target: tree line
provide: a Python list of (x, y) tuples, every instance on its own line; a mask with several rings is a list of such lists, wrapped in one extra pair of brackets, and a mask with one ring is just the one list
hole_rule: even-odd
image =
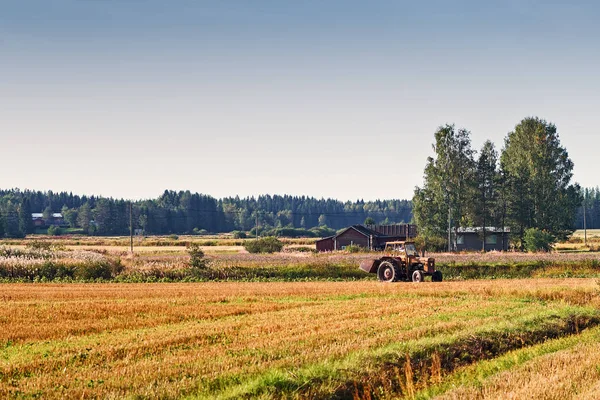
[[(231, 197), (217, 199), (210, 196), (188, 191), (166, 191), (158, 198), (131, 202), (133, 229), (142, 229), (145, 234), (188, 234), (248, 231), (254, 234), (258, 218), (259, 231), (285, 235), (322, 235), (347, 226), (360, 223), (370, 218), (377, 223), (396, 223), (409, 222), (412, 217), (412, 203), (406, 200), (349, 201), (345, 202), (331, 199), (319, 199), (303, 196), (285, 196)], [(0, 191), (0, 237), (20, 237), (36, 231), (31, 219), (31, 212), (42, 212), (45, 219), (50, 219), (53, 213), (61, 213), (66, 225), (83, 233), (95, 235), (129, 235), (130, 215), (130, 202), (122, 199), (81, 195), (64, 192), (60, 193), (11, 189)]]
[(522, 120), (506, 137), (500, 154), (491, 141), (486, 141), (479, 153), (472, 148), (470, 131), (450, 125), (441, 126), (434, 134), (434, 157), (429, 157), (424, 170), (424, 185), (415, 189), (413, 200), (414, 217), (424, 240), (433, 243), (444, 243), (450, 250), (455, 249), (459, 227), (480, 227), (483, 243), (488, 232), (487, 227), (510, 227), (510, 239), (514, 246), (520, 249), (524, 248), (526, 232), (532, 228), (551, 236), (553, 240), (565, 240), (579, 224), (578, 212), (582, 209), (583, 196), (580, 186), (572, 181), (573, 162), (560, 142), (556, 126), (540, 118), (530, 117)]

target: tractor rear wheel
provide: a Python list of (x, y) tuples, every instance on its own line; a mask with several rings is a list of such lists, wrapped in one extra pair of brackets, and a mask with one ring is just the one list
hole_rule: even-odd
[(432, 275), (432, 282), (442, 282), (443, 278), (442, 272), (440, 271), (435, 271)]
[(400, 280), (400, 269), (396, 264), (389, 261), (382, 261), (379, 266), (377, 273), (379, 280), (383, 282), (394, 282)]
[(419, 270), (415, 270), (412, 275), (412, 281), (415, 282), (422, 282), (424, 279), (423, 271)]

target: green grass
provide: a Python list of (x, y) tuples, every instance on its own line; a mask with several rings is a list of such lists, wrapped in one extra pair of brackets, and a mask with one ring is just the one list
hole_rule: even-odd
[(442, 383), (430, 386), (416, 393), (415, 399), (429, 399), (438, 396), (458, 387), (481, 387), (485, 382), (503, 372), (515, 369), (527, 363), (540, 357), (566, 350), (571, 349), (576, 346), (581, 346), (597, 344), (600, 340), (600, 328), (595, 327), (587, 330), (578, 335), (572, 335), (548, 341), (532, 346), (508, 352), (499, 357), (489, 360), (484, 360), (470, 366), (463, 368), (452, 373), (445, 377)]
[[(273, 369), (251, 379), (236, 376), (211, 386), (209, 392), (201, 392), (187, 397), (195, 399), (222, 399), (282, 397), (287, 398), (349, 398), (355, 392), (359, 397), (375, 398), (393, 395), (408, 395), (414, 388), (427, 382), (434, 357), (439, 357), (441, 371), (452, 371), (459, 367), (498, 356), (514, 349), (541, 343), (548, 339), (561, 337), (600, 323), (600, 314), (596, 309), (566, 306), (561, 308), (534, 313), (493, 325), (447, 334), (442, 334), (389, 345), (368, 351), (357, 352), (340, 359), (332, 359), (299, 368), (293, 371)], [(432, 393), (452, 386), (452, 382), (444, 386), (431, 389)], [(411, 374), (407, 375), (407, 364), (409, 362)], [(424, 391), (421, 397), (430, 393)]]

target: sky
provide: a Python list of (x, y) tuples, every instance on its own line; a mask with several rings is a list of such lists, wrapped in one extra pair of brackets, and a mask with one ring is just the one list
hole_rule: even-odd
[(447, 123), (470, 130), (475, 150), (490, 138), (500, 150), (506, 136), (524, 117), (538, 116), (556, 124), (562, 143), (575, 164), (574, 180), (587, 187), (600, 185), (597, 175), (600, 143), (596, 118), (600, 105), (600, 5), (592, 1), (477, 1), (229, 0), (217, 1), (185, 0), (0, 0), (0, 188), (66, 191), (131, 199), (158, 197), (165, 189), (188, 190), (218, 197), (287, 194), (352, 200), (412, 198), (414, 187), (422, 184), (426, 158), (433, 155), (432, 144), (436, 128)]

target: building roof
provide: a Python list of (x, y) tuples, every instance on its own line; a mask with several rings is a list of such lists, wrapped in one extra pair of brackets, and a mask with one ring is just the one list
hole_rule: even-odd
[(399, 235), (385, 235), (363, 225), (357, 224), (358, 225), (353, 225), (344, 229), (332, 236), (326, 237), (319, 240), (316, 242), (334, 239), (335, 237), (339, 236), (352, 229), (365, 236), (366, 237), (370, 237), (372, 236), (377, 238), (384, 239), (404, 237), (403, 235), (397, 236)]
[[(479, 233), (483, 231), (483, 227), (467, 227), (463, 228), (458, 228), (458, 233)], [(504, 229), (500, 227), (486, 227), (486, 232), (493, 233), (510, 233), (510, 227), (504, 227)]]
[[(33, 219), (43, 218), (43, 213), (32, 213), (31, 215)], [(52, 218), (63, 218), (63, 217), (61, 213), (53, 213), (52, 216)]]

